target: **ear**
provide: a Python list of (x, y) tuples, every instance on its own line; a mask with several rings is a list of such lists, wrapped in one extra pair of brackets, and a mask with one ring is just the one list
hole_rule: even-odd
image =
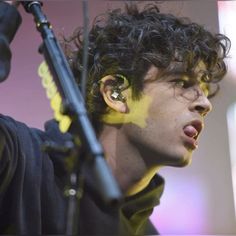
[(123, 94), (122, 95), (122, 90), (118, 88), (117, 84), (116, 79), (115, 77), (111, 75), (107, 75), (100, 80), (101, 81), (100, 86), (100, 91), (107, 106), (116, 111), (122, 113), (126, 113), (128, 112), (128, 108), (126, 102), (126, 100)]

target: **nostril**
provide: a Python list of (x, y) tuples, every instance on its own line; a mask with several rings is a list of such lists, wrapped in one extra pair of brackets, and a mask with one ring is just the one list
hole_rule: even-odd
[(199, 114), (203, 115), (201, 116), (206, 116), (209, 112), (210, 111), (210, 107), (206, 107), (198, 105), (195, 107), (195, 109), (198, 113), (199, 111)]
[(197, 111), (202, 112), (206, 109), (202, 106), (197, 105), (195, 108)]

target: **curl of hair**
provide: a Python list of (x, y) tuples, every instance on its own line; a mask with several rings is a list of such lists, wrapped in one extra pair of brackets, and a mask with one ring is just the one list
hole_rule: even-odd
[[(93, 89), (102, 77), (109, 74), (121, 74), (127, 77), (133, 92), (133, 98), (138, 99), (141, 93), (143, 85), (143, 77), (152, 64), (161, 69), (167, 69), (171, 62), (179, 62), (183, 63), (186, 70), (190, 70), (194, 68), (201, 59), (204, 62), (210, 75), (210, 79), (209, 83), (217, 83), (222, 79), (226, 72), (226, 66), (223, 60), (226, 57), (230, 47), (230, 40), (225, 36), (221, 34), (212, 34), (199, 24), (193, 23), (188, 18), (178, 18), (170, 14), (165, 14), (161, 13), (156, 5), (148, 5), (141, 10), (134, 4), (126, 5), (125, 10), (117, 9), (98, 16), (95, 20), (89, 34), (89, 58), (88, 65), (87, 102), (89, 112), (94, 120), (98, 120), (100, 115), (106, 113), (106, 106), (100, 94), (99, 89)], [(83, 42), (81, 37), (82, 33), (82, 29), (78, 29), (70, 40), (64, 42), (67, 55), (70, 59), (73, 71), (79, 80), (82, 68), (82, 56)], [(71, 47), (71, 42), (77, 47)]]

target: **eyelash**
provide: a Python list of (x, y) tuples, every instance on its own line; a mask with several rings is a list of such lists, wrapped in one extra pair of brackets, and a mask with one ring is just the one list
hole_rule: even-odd
[(175, 79), (170, 82), (172, 82), (177, 86), (183, 88), (189, 88), (192, 84), (190, 82), (183, 79)]
[[(187, 81), (183, 79), (175, 79), (170, 81), (172, 82), (176, 85), (174, 86), (185, 89), (189, 88), (194, 85), (189, 81)], [(205, 91), (203, 91), (206, 96), (208, 97), (210, 94), (209, 88), (205, 88)]]

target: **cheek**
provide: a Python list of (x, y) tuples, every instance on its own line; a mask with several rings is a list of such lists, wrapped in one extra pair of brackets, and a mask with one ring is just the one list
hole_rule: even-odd
[(154, 134), (155, 133), (160, 137), (164, 137), (168, 139), (171, 139), (175, 134), (175, 132), (181, 132), (181, 129), (185, 114), (186, 114), (186, 110), (184, 106), (181, 105), (183, 104), (173, 103), (163, 102), (163, 103), (156, 104), (158, 103), (153, 103), (149, 111), (149, 117), (147, 122), (149, 127), (148, 129)]
[(150, 107), (152, 103), (152, 100), (150, 96), (144, 95), (143, 95), (141, 99), (137, 101), (133, 101), (131, 98), (128, 102), (128, 107), (129, 111), (128, 113), (124, 115), (124, 123), (131, 123), (136, 125), (141, 128), (145, 128), (147, 126), (147, 122), (149, 115), (150, 117), (149, 111), (150, 113)]

